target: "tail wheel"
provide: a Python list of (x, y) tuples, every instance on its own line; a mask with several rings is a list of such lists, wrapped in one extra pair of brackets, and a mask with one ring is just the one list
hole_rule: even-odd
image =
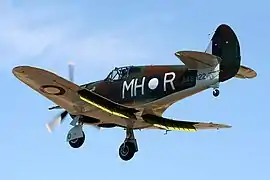
[(70, 146), (74, 148), (78, 148), (82, 146), (85, 140), (85, 134), (83, 131), (83, 137), (77, 138), (69, 141)]
[(218, 97), (220, 93), (218, 89), (214, 89), (213, 92), (213, 96), (217, 97), (217, 95)]

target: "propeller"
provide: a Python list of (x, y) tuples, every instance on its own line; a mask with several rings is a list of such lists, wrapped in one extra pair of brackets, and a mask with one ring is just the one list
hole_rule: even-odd
[(74, 63), (70, 61), (68, 65), (69, 76), (69, 80), (72, 82), (74, 82)]
[[(53, 130), (61, 124), (62, 124), (68, 113), (69, 112), (65, 110), (63, 111), (56, 116), (53, 120), (46, 124), (46, 126), (48, 130), (50, 133), (54, 131)], [(69, 81), (73, 82), (74, 80), (74, 64), (73, 62), (69, 62), (68, 67)], [(62, 107), (58, 106), (52, 106), (54, 107), (50, 107), (49, 110), (58, 109), (62, 109)]]
[[(62, 124), (66, 117), (68, 113), (69, 112), (65, 110), (63, 111), (56, 116), (53, 120), (46, 124), (46, 126), (49, 132), (52, 133), (54, 129), (60, 125), (61, 124)], [(68, 67), (69, 81), (74, 82), (74, 64), (73, 62), (69, 62)], [(48, 110), (58, 109), (62, 109), (62, 107), (58, 106), (53, 106), (47, 109), (50, 109)], [(97, 126), (93, 126), (100, 131), (101, 129), (101, 128)]]
[(68, 113), (67, 111), (64, 111), (62, 112), (56, 116), (53, 120), (46, 124), (46, 126), (49, 132), (52, 133), (54, 129), (60, 125), (64, 120)]

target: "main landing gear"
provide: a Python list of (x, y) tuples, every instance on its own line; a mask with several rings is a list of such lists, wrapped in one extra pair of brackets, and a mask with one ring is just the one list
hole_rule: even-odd
[[(119, 155), (122, 160), (127, 161), (131, 159), (138, 150), (138, 148), (136, 140), (134, 134), (133, 129), (127, 128), (126, 131), (126, 137), (124, 141), (119, 148)], [(68, 133), (67, 137), (67, 141), (72, 148), (79, 148), (84, 144), (85, 140), (85, 134), (82, 128), (83, 127), (83, 123), (77, 120), (79, 119), (78, 117), (76, 121), (76, 119), (70, 124), (74, 126), (75, 127), (72, 127)]]
[(78, 148), (82, 146), (84, 144), (85, 140), (85, 134), (82, 129), (83, 125), (83, 124), (79, 122), (76, 126), (75, 124), (74, 127), (70, 129), (70, 131), (68, 132), (67, 139), (68, 143), (69, 141), (70, 146), (74, 148)]
[(85, 135), (83, 131), (82, 132), (83, 136), (78, 138), (72, 139), (74, 140), (69, 140), (69, 142), (70, 146), (74, 148), (78, 148), (82, 146), (85, 140)]
[(121, 145), (119, 149), (119, 155), (122, 160), (127, 161), (131, 159), (138, 150), (137, 142), (136, 141), (133, 130), (131, 129), (126, 129), (126, 138), (125, 140)]

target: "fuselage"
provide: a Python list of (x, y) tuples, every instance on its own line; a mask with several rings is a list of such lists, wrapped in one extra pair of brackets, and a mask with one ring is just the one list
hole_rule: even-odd
[[(206, 89), (215, 84), (218, 83), (218, 73), (215, 68), (199, 70), (190, 70), (184, 65), (160, 65), (156, 66), (133, 66), (117, 68), (112, 71), (105, 80), (93, 82), (82, 86), (95, 92), (115, 102), (131, 106), (138, 106), (155, 102), (159, 100), (168, 98), (170, 100), (165, 104), (169, 104), (186, 97)], [(121, 75), (121, 70), (126, 70), (125, 74)]]

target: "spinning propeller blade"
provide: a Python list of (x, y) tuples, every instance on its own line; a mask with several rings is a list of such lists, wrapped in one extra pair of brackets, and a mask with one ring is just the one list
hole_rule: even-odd
[(52, 133), (55, 128), (61, 124), (67, 115), (68, 113), (67, 111), (63, 111), (63, 112), (57, 115), (53, 120), (46, 124), (46, 126), (49, 132)]
[[(56, 116), (53, 120), (46, 124), (46, 126), (49, 132), (52, 133), (55, 128), (61, 124), (62, 124), (62, 123), (66, 117), (68, 113), (66, 110), (62, 112)], [(68, 67), (69, 79), (72, 83), (74, 80), (74, 64), (73, 62), (69, 62)], [(49, 110), (58, 109), (62, 109), (62, 107), (61, 107), (57, 105), (58, 106), (53, 106), (49, 108)], [(92, 126), (96, 129), (100, 131), (101, 131), (101, 128), (97, 126)]]
[[(69, 79), (72, 83), (74, 80), (74, 63), (73, 62), (69, 62), (68, 67)], [(57, 105), (58, 106), (53, 106), (48, 108), (49, 110), (58, 109), (62, 109), (62, 107), (61, 107)]]
[[(48, 130), (50, 133), (54, 131), (53, 130), (63, 122), (66, 117), (68, 113), (67, 111), (63, 111), (63, 112), (57, 115), (53, 120), (46, 124), (46, 126)], [(68, 67), (69, 79), (72, 83), (74, 80), (74, 64), (71, 62), (69, 62)], [(54, 107), (50, 107), (49, 110), (58, 109), (63, 109), (59, 106), (52, 106)]]
[(69, 74), (69, 79), (72, 83), (74, 80), (74, 63), (73, 62), (69, 62), (68, 66)]
[(62, 107), (58, 106), (53, 106), (48, 108), (49, 110), (58, 109), (62, 109)]

